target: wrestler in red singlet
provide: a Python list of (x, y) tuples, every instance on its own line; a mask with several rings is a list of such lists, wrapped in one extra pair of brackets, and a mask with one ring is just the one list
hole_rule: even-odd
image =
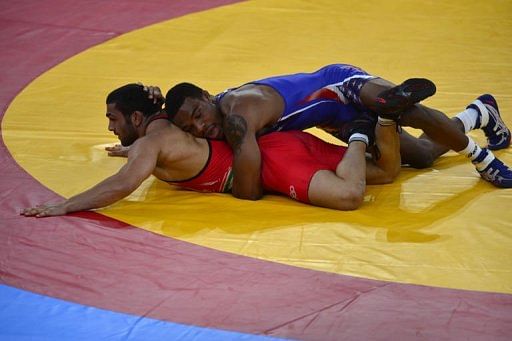
[[(330, 170), (334, 171), (346, 151), (346, 147), (330, 144), (308, 133), (300, 131), (287, 131), (285, 132), (276, 132), (265, 135), (258, 139), (262, 157), (262, 180), (264, 188), (267, 192), (273, 192), (280, 193), (302, 202), (309, 203), (308, 194), (309, 185), (314, 174), (320, 170)], [(225, 141), (209, 140), (210, 155), (203, 169), (193, 178), (186, 180), (168, 182), (178, 186), (197, 191), (206, 192), (227, 192), (231, 190), (232, 180), (232, 151)]]

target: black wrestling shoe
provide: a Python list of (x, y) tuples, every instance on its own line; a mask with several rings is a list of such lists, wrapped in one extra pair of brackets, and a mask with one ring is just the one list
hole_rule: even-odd
[(383, 91), (377, 95), (375, 105), (377, 114), (384, 118), (398, 120), (402, 112), (417, 103), (435, 94), (436, 90), (435, 84), (430, 80), (422, 78), (412, 78), (405, 81), (401, 84), (390, 89)]

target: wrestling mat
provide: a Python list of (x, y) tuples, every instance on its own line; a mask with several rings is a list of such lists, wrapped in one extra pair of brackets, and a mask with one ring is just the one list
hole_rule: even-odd
[[(404, 168), (395, 184), (368, 187), (363, 208), (352, 212), (341, 212), (305, 205), (280, 196), (269, 195), (257, 202), (240, 201), (225, 194), (203, 194), (177, 189), (150, 177), (133, 195), (108, 208), (61, 217), (38, 219), (18, 216), (20, 208), (75, 195), (117, 171), (125, 160), (107, 157), (103, 147), (118, 142), (107, 129), (104, 99), (111, 90), (132, 81), (158, 85), (164, 90), (181, 81), (193, 82), (213, 93), (270, 75), (313, 71), (329, 63), (350, 63), (396, 83), (413, 76), (433, 79), (439, 91), (426, 104), (453, 116), (483, 92), (496, 95), (505, 122), (512, 127), (511, 1), (451, 1), (446, 3), (414, 1), (273, 1), (267, 0), (163, 1), (23, 1), (0, 3), (1, 90), (0, 193), (0, 339), (39, 338), (43, 339), (244, 340), (279, 338), (314, 340), (464, 339), (505, 340), (512, 338), (512, 190), (496, 188), (480, 179), (470, 162), (452, 152), (441, 157), (431, 169), (419, 170)], [(507, 164), (512, 166), (512, 148), (494, 153)], [(470, 134), (481, 146), (486, 144), (482, 130)], [(313, 133), (334, 143), (327, 135), (313, 128)]]

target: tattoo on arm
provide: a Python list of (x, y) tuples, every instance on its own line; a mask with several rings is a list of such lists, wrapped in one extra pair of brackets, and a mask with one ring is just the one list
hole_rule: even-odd
[(239, 154), (241, 145), (244, 138), (247, 132), (247, 123), (245, 119), (241, 116), (237, 115), (229, 115), (225, 120), (225, 129), (224, 129), (226, 137), (233, 150), (234, 154)]

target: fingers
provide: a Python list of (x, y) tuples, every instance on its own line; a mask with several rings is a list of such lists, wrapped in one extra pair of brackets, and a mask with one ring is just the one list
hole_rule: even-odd
[(108, 156), (119, 157), (127, 157), (130, 149), (131, 148), (127, 147), (117, 144), (118, 145), (104, 147), (106, 148), (104, 149), (108, 152)]
[(155, 86), (145, 85), (140, 82), (136, 84), (143, 86), (143, 90), (148, 93), (148, 97), (149, 99), (153, 99), (153, 103), (159, 103), (159, 102), (163, 103), (164, 99), (164, 97), (159, 87)]
[(39, 217), (43, 217), (48, 216), (49, 211), (49, 207), (44, 205), (42, 206), (38, 206), (24, 209), (19, 213), (27, 217), (32, 216)]
[(153, 99), (153, 103), (157, 103), (163, 101), (163, 96), (159, 87), (149, 87), (148, 95), (150, 99)]
[(128, 156), (128, 152), (126, 151), (109, 151), (107, 155), (111, 157), (126, 157)]
[(117, 144), (113, 146), (106, 146), (105, 149), (107, 151), (115, 151), (120, 149), (123, 147), (119, 144)]
[(39, 218), (44, 217), (64, 215), (67, 214), (67, 210), (65, 206), (65, 202), (58, 204), (49, 204), (39, 205), (34, 207), (22, 209), (19, 215), (23, 215), (27, 217), (33, 216)]

